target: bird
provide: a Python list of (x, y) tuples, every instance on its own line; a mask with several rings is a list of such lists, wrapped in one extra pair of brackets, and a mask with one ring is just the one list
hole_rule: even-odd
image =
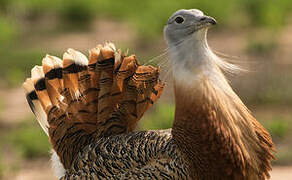
[(32, 70), (31, 77), (26, 80), (23, 85), (28, 103), (44, 131), (48, 136), (53, 148), (52, 161), (57, 177), (63, 180), (72, 179), (176, 179), (209, 180), (217, 179), (256, 180), (270, 179), (271, 162), (275, 157), (275, 146), (269, 133), (255, 118), (233, 90), (228, 81), (225, 74), (229, 72), (237, 72), (239, 68), (216, 55), (208, 45), (207, 34), (209, 29), (217, 24), (216, 20), (197, 9), (180, 9), (170, 16), (164, 28), (164, 36), (167, 47), (169, 61), (172, 69), (172, 73), (175, 103), (175, 112), (173, 125), (171, 129), (138, 131), (135, 130), (138, 122), (146, 111), (156, 102), (162, 93), (165, 85), (159, 78), (160, 69), (152, 66), (140, 65), (135, 55), (128, 55), (115, 47), (113, 43), (108, 42), (103, 45), (99, 45), (90, 51), (88, 61), (85, 55), (73, 49), (69, 49), (64, 54), (62, 60), (55, 56), (47, 55), (42, 62), (42, 66), (35, 66)]

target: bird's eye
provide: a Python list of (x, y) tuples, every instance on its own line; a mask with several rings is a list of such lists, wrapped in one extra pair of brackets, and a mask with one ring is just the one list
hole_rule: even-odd
[(184, 18), (180, 16), (179, 16), (175, 18), (175, 22), (179, 24), (182, 24), (184, 22)]
[(203, 17), (199, 19), (201, 20), (199, 21), (204, 21), (208, 18), (205, 17)]

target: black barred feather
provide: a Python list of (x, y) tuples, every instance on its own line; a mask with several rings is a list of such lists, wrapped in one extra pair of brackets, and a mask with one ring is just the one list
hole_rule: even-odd
[(36, 92), (37, 91), (32, 90), (34, 91), (29, 92), (26, 96), (26, 99), (33, 113), (35, 114), (35, 107), (33, 103), (33, 101), (38, 100), (38, 98)]

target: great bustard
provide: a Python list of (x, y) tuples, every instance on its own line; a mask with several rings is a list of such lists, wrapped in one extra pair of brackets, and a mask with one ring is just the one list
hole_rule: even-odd
[(269, 134), (250, 113), (246, 107), (228, 84), (223, 72), (236, 69), (234, 65), (228, 63), (216, 56), (209, 47), (206, 38), (208, 28), (216, 24), (214, 18), (204, 15), (200, 10), (179, 10), (170, 17), (164, 30), (165, 39), (168, 46), (168, 52), (173, 71), (175, 97), (175, 118), (172, 129), (152, 131), (142, 131), (134, 132), (137, 123), (144, 113), (159, 97), (162, 92), (164, 85), (159, 79), (159, 69), (151, 66), (140, 66), (135, 56), (126, 56), (111, 43), (100, 45), (90, 51), (89, 60), (80, 52), (70, 49), (63, 54), (63, 61), (56, 57), (47, 55), (43, 60), (43, 64), (32, 69), (32, 77), (27, 79), (24, 85), (28, 102), (41, 125), (49, 137), (54, 151), (53, 160), (60, 178), (65, 179), (194, 179), (248, 179), (252, 180), (269, 178), (270, 162), (273, 157), (274, 145)]

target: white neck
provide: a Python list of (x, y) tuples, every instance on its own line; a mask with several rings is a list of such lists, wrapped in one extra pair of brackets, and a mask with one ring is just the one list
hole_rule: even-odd
[(193, 85), (199, 80), (206, 77), (214, 83), (220, 81), (225, 83), (221, 85), (223, 86), (229, 85), (225, 80), (225, 78), (221, 71), (230, 72), (235, 72), (241, 70), (238, 67), (223, 60), (216, 56), (212, 51), (208, 44), (207, 39), (207, 29), (202, 29), (189, 36), (182, 40), (182, 42), (177, 43), (173, 43), (166, 40), (168, 45), (169, 50), (168, 51), (173, 70), (173, 76), (176, 81), (186, 80), (186, 77), (192, 77), (188, 78), (186, 83)]
[(172, 61), (173, 65), (178, 66), (182, 66), (189, 65), (189, 63), (192, 63), (192, 67), (200, 65), (204, 63), (203, 60), (208, 58), (210, 51), (206, 38), (207, 34), (207, 30), (204, 29), (197, 32), (183, 39), (179, 42), (171, 43), (173, 42), (168, 42), (170, 60)]

